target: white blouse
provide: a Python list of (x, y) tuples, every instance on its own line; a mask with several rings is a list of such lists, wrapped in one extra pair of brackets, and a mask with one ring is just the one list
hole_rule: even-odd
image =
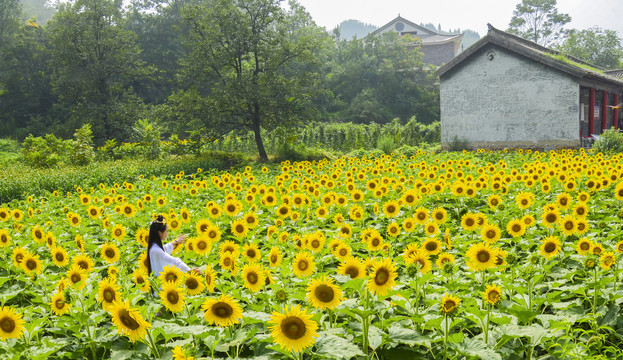
[(157, 277), (162, 272), (164, 267), (171, 264), (175, 266), (182, 271), (189, 271), (190, 267), (186, 265), (183, 261), (176, 257), (170, 255), (174, 247), (172, 243), (168, 243), (164, 245), (163, 244), (164, 252), (158, 245), (154, 244), (150, 247), (149, 253), (152, 273)]

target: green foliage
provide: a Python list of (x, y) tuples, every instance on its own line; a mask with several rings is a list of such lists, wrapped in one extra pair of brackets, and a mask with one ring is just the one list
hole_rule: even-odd
[(7, 138), (4, 138), (0, 139), (0, 152), (17, 153), (19, 150), (19, 144), (17, 140)]
[(95, 154), (93, 140), (93, 136), (90, 124), (85, 124), (74, 133), (74, 140), (72, 143), (72, 150), (70, 154), (70, 160), (72, 164), (80, 166), (88, 165), (95, 160)]
[[(134, 159), (98, 162), (83, 167), (70, 166), (42, 169), (38, 169), (16, 163), (4, 168), (0, 175), (0, 204), (23, 198), (24, 194), (39, 195), (56, 190), (61, 192), (72, 191), (78, 186), (84, 188), (96, 187), (100, 183), (111, 184), (137, 180), (141, 175), (147, 177), (178, 173), (182, 171), (188, 174), (196, 172), (198, 168), (208, 171), (212, 169), (221, 170), (243, 166), (249, 162), (248, 158), (238, 153), (207, 152), (198, 157), (180, 157), (146, 162), (140, 159)], [(31, 142), (38, 142), (37, 138)]]
[(594, 150), (605, 154), (619, 153), (623, 153), (623, 134), (617, 130), (613, 128), (605, 131), (600, 135), (599, 139), (594, 142), (593, 147)]
[(159, 158), (161, 153), (160, 145), (161, 135), (161, 130), (159, 126), (153, 122), (148, 119), (139, 119), (133, 128), (134, 133), (138, 137), (139, 141), (144, 147), (147, 151), (143, 155), (150, 160), (154, 160)]
[(508, 31), (514, 34), (537, 43), (544, 46), (548, 46), (558, 41), (566, 32), (563, 27), (571, 21), (571, 17), (567, 14), (558, 13), (557, 4), (557, 0), (522, 0), (513, 12), (513, 16), (510, 21)]
[(21, 148), (22, 158), (28, 165), (39, 168), (47, 168), (62, 164), (67, 160), (66, 156), (71, 150), (72, 146), (71, 142), (62, 140), (52, 134), (48, 134), (43, 137), (36, 137), (29, 135), (22, 143)]
[(447, 149), (449, 151), (461, 151), (470, 149), (469, 143), (466, 139), (462, 138), (457, 137), (459, 136), (455, 136), (448, 142)]
[(623, 59), (623, 47), (620, 39), (616, 31), (603, 29), (597, 26), (588, 29), (578, 30), (571, 30), (563, 42), (557, 49), (561, 52), (565, 53), (600, 67), (608, 69), (616, 69), (622, 66), (621, 59)]

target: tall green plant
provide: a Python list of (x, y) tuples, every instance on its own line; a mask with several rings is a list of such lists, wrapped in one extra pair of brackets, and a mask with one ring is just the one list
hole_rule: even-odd
[(149, 159), (154, 160), (159, 158), (161, 151), (160, 147), (161, 131), (160, 127), (156, 123), (152, 122), (148, 119), (139, 119), (133, 128), (134, 132), (139, 139), (139, 140), (147, 149), (144, 155)]
[(90, 124), (85, 124), (74, 133), (74, 140), (72, 143), (72, 151), (70, 154), (70, 160), (72, 164), (81, 166), (90, 164), (95, 159), (95, 155), (92, 130)]

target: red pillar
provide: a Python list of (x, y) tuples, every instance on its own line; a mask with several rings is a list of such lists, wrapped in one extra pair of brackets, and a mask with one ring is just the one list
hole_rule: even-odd
[(601, 109), (601, 113), (602, 117), (601, 122), (601, 133), (603, 133), (603, 131), (607, 129), (607, 116), (608, 110), (607, 112), (608, 106), (608, 92), (604, 90), (603, 93)]
[(589, 108), (588, 129), (589, 127), (587, 136), (591, 136), (594, 132), (594, 124), (595, 96), (595, 89), (591, 87), (589, 95)]
[[(613, 111), (613, 124), (616, 130), (618, 130), (618, 114), (619, 110), (618, 108), (614, 108)], [(619, 104), (619, 94), (615, 94), (614, 97), (614, 101), (613, 105), (616, 106), (620, 105)]]

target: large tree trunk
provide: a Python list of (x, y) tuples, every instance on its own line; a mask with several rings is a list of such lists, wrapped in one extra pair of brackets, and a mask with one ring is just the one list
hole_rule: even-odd
[(261, 162), (267, 162), (268, 158), (263, 142), (261, 135), (259, 104), (254, 105), (255, 110), (253, 114), (253, 129), (260, 159)]

